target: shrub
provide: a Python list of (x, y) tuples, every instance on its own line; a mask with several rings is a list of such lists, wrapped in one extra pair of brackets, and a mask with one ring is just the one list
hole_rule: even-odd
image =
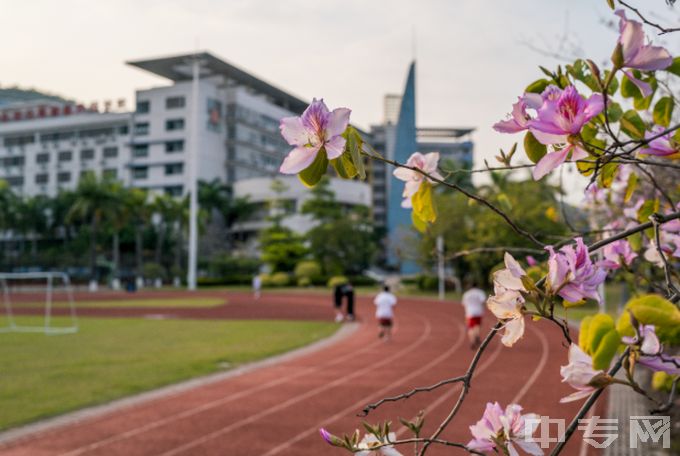
[(270, 278), (271, 286), (277, 287), (281, 287), (289, 285), (290, 281), (290, 277), (289, 274), (282, 272), (277, 272), (279, 273), (274, 273)]
[(208, 275), (212, 277), (225, 277), (239, 275), (245, 275), (250, 276), (250, 278), (258, 273), (261, 265), (260, 260), (252, 258), (243, 258), (228, 256), (230, 255), (217, 255), (209, 260), (207, 264)]
[(357, 275), (359, 276), (351, 276), (350, 279), (351, 283), (356, 286), (372, 286), (377, 284), (377, 281), (370, 277), (361, 275)]
[(436, 276), (424, 274), (419, 277), (418, 282), (418, 287), (420, 290), (427, 291), (438, 290), (438, 279)]
[(310, 283), (317, 280), (322, 275), (321, 267), (318, 262), (311, 260), (306, 260), (298, 263), (295, 268), (294, 273), (295, 277), (299, 280), (303, 278), (308, 279)]
[(165, 277), (165, 270), (162, 265), (152, 262), (148, 262), (143, 265), (143, 276), (148, 279), (154, 279), (161, 278), (161, 279)]
[(343, 276), (333, 276), (328, 280), (327, 285), (328, 287), (333, 288), (339, 285), (342, 285), (348, 282), (348, 281), (347, 277)]
[(297, 285), (301, 287), (306, 287), (311, 285), (312, 283), (309, 277), (299, 277), (297, 281)]

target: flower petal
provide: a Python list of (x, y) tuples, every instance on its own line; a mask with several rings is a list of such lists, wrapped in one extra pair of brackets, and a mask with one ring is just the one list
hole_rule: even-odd
[(571, 147), (565, 147), (563, 150), (554, 152), (548, 153), (539, 161), (533, 171), (533, 176), (534, 180), (539, 180), (563, 163), (566, 159)]
[(652, 71), (665, 69), (673, 63), (673, 59), (670, 54), (664, 47), (657, 46), (644, 45), (639, 50), (631, 60), (626, 62), (627, 67), (639, 69), (645, 71)]
[(347, 108), (335, 108), (330, 114), (328, 119), (328, 123), (326, 128), (327, 138), (331, 138), (335, 136), (341, 135), (348, 127), (351, 110)]
[(520, 317), (509, 321), (505, 324), (505, 331), (501, 341), (505, 346), (510, 347), (514, 345), (524, 334), (525, 326), (524, 318)]
[(651, 86), (647, 83), (638, 79), (629, 71), (622, 71), (628, 78), (640, 91), (644, 97), (649, 96), (652, 92)]
[(298, 146), (292, 150), (284, 160), (279, 170), (282, 174), (296, 174), (310, 166), (313, 162), (319, 150), (319, 147), (310, 147)]
[(592, 387), (587, 387), (562, 398), (559, 402), (562, 403), (572, 402), (589, 396), (593, 393), (596, 389)]
[(325, 143), (325, 148), (327, 155), (328, 159), (333, 159), (337, 158), (342, 155), (345, 147), (346, 141), (344, 137), (340, 136), (336, 136), (331, 139)]
[(286, 117), (281, 120), (280, 125), (280, 130), (283, 137), (290, 145), (299, 146), (303, 146), (309, 143), (309, 136), (308, 132), (303, 125), (300, 117)]
[(515, 440), (515, 443), (527, 453), (533, 456), (541, 456), (545, 454), (537, 442), (531, 441)]

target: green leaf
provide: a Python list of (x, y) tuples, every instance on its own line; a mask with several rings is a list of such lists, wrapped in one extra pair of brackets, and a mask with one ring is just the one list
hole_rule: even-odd
[[(657, 334), (662, 343), (677, 344), (680, 340), (680, 310), (672, 303), (659, 295), (649, 294), (632, 299), (626, 304), (625, 309), (630, 310), (641, 325), (654, 325)], [(633, 336), (634, 334), (628, 311), (622, 313), (617, 322), (616, 326), (619, 333), (623, 336)]]
[(361, 151), (363, 148), (364, 143), (363, 139), (357, 130), (350, 125), (343, 134), (346, 140), (345, 152), (349, 153), (349, 157), (354, 168), (355, 168), (356, 172), (362, 180), (366, 179), (366, 173), (363, 158), (361, 155)]
[(650, 96), (646, 97), (635, 98), (633, 102), (633, 107), (639, 111), (644, 111), (648, 110), (651, 104), (652, 99), (654, 95), (654, 91)]
[(321, 148), (318, 153), (314, 161), (310, 166), (299, 173), (298, 176), (303, 184), (308, 187), (313, 187), (320, 181), (327, 171), (329, 165), (329, 161), (326, 154), (325, 148)]
[(545, 79), (539, 79), (530, 84), (526, 87), (525, 92), (534, 93), (542, 93), (549, 84), (549, 81)]
[(653, 111), (653, 119), (656, 124), (666, 127), (670, 125), (672, 113), (674, 108), (674, 101), (671, 97), (667, 96), (659, 99), (656, 104)]
[(436, 219), (436, 212), (432, 196), (432, 185), (425, 179), (421, 184), (417, 192), (413, 195), (412, 199), (413, 211), (416, 217), (425, 222), (433, 223)]
[(609, 102), (607, 112), (609, 121), (614, 123), (619, 121), (623, 115), (623, 111), (619, 103), (613, 102)]
[(596, 126), (591, 123), (588, 123), (583, 127), (581, 131), (581, 135), (584, 141), (589, 142), (596, 137), (598, 130)]
[(647, 200), (642, 204), (638, 210), (637, 214), (638, 222), (643, 223), (648, 222), (651, 215), (659, 210), (659, 198)]
[(621, 130), (627, 135), (633, 139), (643, 139), (646, 129), (644, 122), (636, 111), (631, 109), (624, 113), (620, 120)]
[(585, 346), (581, 347), (585, 352), (592, 356), (596, 352), (599, 345), (604, 336), (613, 329), (615, 328), (615, 324), (613, 318), (607, 314), (599, 313), (594, 315), (590, 321), (588, 327), (588, 333), (585, 339)]
[[(613, 75), (609, 84), (608, 91), (607, 89), (608, 94), (612, 96), (615, 95), (619, 87), (619, 83), (618, 79), (614, 76)], [(604, 75), (605, 80), (610, 77), (609, 76), (610, 70), (605, 70)]]
[(619, 168), (619, 163), (608, 163), (600, 168), (598, 177), (598, 181), (601, 188), (609, 188), (611, 185), (616, 175)]
[(615, 9), (615, 5), (614, 0), (606, 0), (608, 5), (610, 8), (610, 9), (614, 10)]
[(596, 167), (596, 163), (594, 162), (589, 162), (577, 161), (576, 164), (578, 171), (584, 176), (588, 176), (592, 175)]
[(412, 222), (417, 231), (421, 233), (425, 233), (427, 229), (427, 222), (421, 220), (415, 212), (416, 211), (412, 211), (411, 216)]
[(666, 67), (666, 71), (671, 73), (677, 76), (680, 76), (680, 55), (679, 57), (675, 57), (672, 64), (667, 68)]
[(583, 350), (587, 346), (587, 342), (589, 330), (589, 326), (592, 320), (593, 316), (587, 316), (582, 319), (580, 326), (578, 344)]
[(624, 98), (636, 98), (634, 99), (642, 98), (642, 94), (639, 89), (628, 77), (624, 75), (621, 80), (620, 90), (621, 94)]
[(621, 337), (616, 329), (612, 329), (603, 336), (594, 353), (593, 354), (593, 368), (597, 370), (603, 370), (607, 369), (616, 353), (618, 348), (621, 344)]
[(508, 197), (505, 193), (502, 193), (498, 194), (498, 202), (502, 209), (508, 212), (512, 210), (512, 205), (509, 198)]
[(541, 143), (536, 139), (532, 133), (528, 131), (524, 138), (524, 146), (525, 152), (527, 156), (533, 163), (537, 163), (547, 152), (547, 146)]
[(630, 173), (627, 183), (626, 188), (624, 199), (626, 203), (630, 201), (637, 187), (638, 181), (638, 175), (635, 173)]

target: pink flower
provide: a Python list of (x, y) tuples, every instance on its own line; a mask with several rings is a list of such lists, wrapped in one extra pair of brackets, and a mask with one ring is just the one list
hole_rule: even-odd
[(296, 174), (310, 166), (314, 161), (319, 152), (326, 152), (328, 159), (338, 158), (343, 152), (346, 140), (342, 136), (348, 125), (351, 110), (344, 108), (338, 108), (330, 112), (323, 100), (314, 99), (310, 105), (300, 117), (290, 117), (281, 119), (280, 130), (282, 135), (289, 144), (295, 147), (284, 160), (279, 171), (284, 174)]
[(539, 415), (531, 414), (521, 415), (522, 407), (516, 404), (509, 404), (504, 412), (499, 403), (487, 403), (482, 419), (474, 425), (470, 426), (470, 430), (474, 438), (467, 444), (468, 448), (479, 451), (495, 451), (514, 456), (518, 455), (515, 444), (531, 455), (543, 455), (543, 451), (536, 442), (534, 442), (532, 436), (539, 422)]
[(511, 113), (511, 119), (500, 121), (493, 125), (494, 130), (503, 133), (515, 133), (528, 129), (528, 124), (532, 117), (528, 115), (527, 108), (538, 109), (542, 103), (541, 95), (529, 93), (525, 93), (523, 97), (519, 97), (517, 102), (513, 105), (513, 109)]
[[(642, 24), (639, 22), (627, 19), (623, 10), (617, 10), (616, 13), (620, 18), (619, 28), (620, 34), (618, 41), (622, 47), (623, 59), (623, 67), (645, 71), (663, 70), (673, 63), (673, 60), (666, 48), (645, 44), (645, 37)], [(646, 83), (638, 79), (629, 71), (623, 71), (626, 75), (640, 90), (644, 97), (649, 96), (652, 92), (651, 87)]]
[[(393, 175), (398, 179), (406, 182), (402, 196), (404, 197), (401, 206), (405, 208), (412, 208), (412, 203), (411, 198), (417, 193), (420, 187), (421, 183), (425, 180), (425, 176), (421, 173), (409, 168), (399, 167), (393, 171)], [(419, 169), (431, 176), (438, 179), (444, 179), (437, 171), (439, 157), (439, 152), (432, 152), (424, 155), (419, 152), (415, 152), (408, 159), (406, 166)], [(428, 182), (436, 182), (429, 179), (428, 177)]]
[(645, 138), (647, 139), (657, 137), (649, 142), (646, 147), (640, 150), (640, 154), (660, 156), (668, 156), (680, 152), (680, 149), (671, 141), (672, 131), (662, 136), (656, 137), (657, 136), (665, 131), (665, 128), (657, 126), (650, 132), (645, 132)]
[(532, 267), (538, 264), (536, 259), (531, 255), (527, 255), (525, 259), (526, 259), (527, 263), (530, 267)]
[(593, 299), (599, 302), (601, 299), (598, 292), (599, 285), (605, 280), (607, 274), (605, 270), (597, 266), (591, 261), (587, 247), (580, 237), (575, 239), (576, 243), (576, 248), (570, 245), (564, 246), (556, 253), (551, 245), (545, 248), (549, 251), (547, 285), (550, 290), (570, 302), (577, 302), (587, 298)]
[(319, 431), (320, 434), (323, 439), (324, 440), (329, 444), (334, 445), (334, 439), (338, 439), (334, 436), (324, 428), (320, 428)]
[(495, 294), (487, 299), (487, 306), (492, 313), (500, 320), (505, 321), (504, 325), (505, 331), (501, 341), (505, 346), (510, 347), (520, 339), (523, 335), (525, 327), (524, 317), (522, 310), (525, 301), (521, 293), (526, 291), (520, 278), (526, 274), (519, 264), (507, 251), (505, 254), (505, 262), (506, 268), (495, 272), (493, 276)]
[(594, 370), (592, 366), (592, 358), (585, 353), (578, 345), (572, 343), (569, 350), (568, 358), (569, 364), (561, 367), (560, 372), (563, 378), (562, 382), (566, 382), (578, 391), (561, 399), (561, 403), (574, 401), (588, 396), (599, 388), (595, 384), (599, 378), (607, 375), (601, 370)]
[(620, 268), (623, 264), (630, 265), (634, 259), (638, 256), (632, 249), (629, 242), (625, 239), (620, 239), (605, 246), (603, 250), (604, 260), (599, 264), (603, 267), (614, 269)]
[(676, 356), (671, 356), (661, 353), (663, 349), (656, 334), (654, 325), (639, 325), (638, 334), (634, 337), (623, 337), (622, 341), (627, 344), (638, 350), (638, 363), (647, 367), (654, 371), (663, 371), (670, 375), (675, 375), (680, 374), (680, 357)]
[(560, 93), (550, 87), (550, 94), (543, 95), (544, 103), (538, 111), (536, 119), (528, 122), (529, 128), (539, 142), (548, 145), (558, 145), (553, 152), (547, 153), (537, 164), (532, 174), (535, 180), (540, 179), (564, 162), (571, 152), (573, 160), (583, 159), (588, 156), (587, 152), (571, 142), (571, 136), (579, 134), (584, 125), (603, 110), (603, 100), (601, 94), (594, 94), (586, 100), (577, 92), (574, 86), (569, 86)]

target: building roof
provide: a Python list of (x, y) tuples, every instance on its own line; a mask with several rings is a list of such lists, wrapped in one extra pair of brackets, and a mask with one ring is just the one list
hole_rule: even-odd
[(460, 128), (438, 127), (417, 127), (417, 133), (418, 137), (437, 138), (452, 138), (450, 137), (458, 138), (466, 135), (471, 133), (476, 129), (472, 128)]
[(174, 81), (186, 81), (192, 79), (191, 66), (193, 59), (198, 58), (202, 64), (202, 76), (211, 76), (218, 75), (223, 76), (240, 84), (251, 88), (271, 98), (274, 103), (294, 112), (300, 113), (307, 107), (309, 103), (219, 58), (208, 52), (199, 52), (199, 53), (179, 55), (167, 57), (131, 61), (125, 62), (128, 64)]

